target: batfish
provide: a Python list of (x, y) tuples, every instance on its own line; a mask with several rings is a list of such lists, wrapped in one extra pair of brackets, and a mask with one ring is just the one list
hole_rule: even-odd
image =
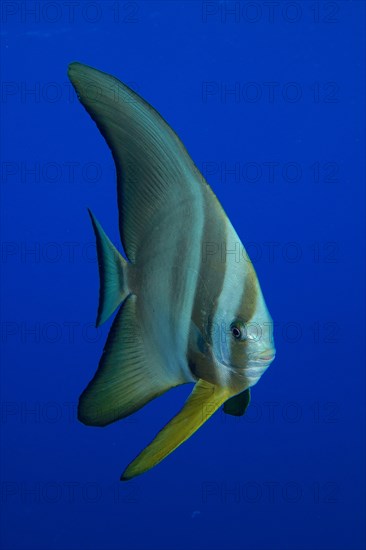
[(80, 101), (95, 122), (111, 150), (116, 168), (120, 235), (124, 256), (116, 249), (93, 214), (90, 215), (96, 239), (100, 280), (99, 306), (96, 325), (101, 325), (119, 308), (112, 324), (96, 374), (80, 397), (77, 418), (86, 425), (104, 426), (130, 415), (171, 388), (188, 383), (196, 384), (180, 412), (159, 432), (155, 438), (126, 468), (121, 479), (126, 480), (145, 472), (160, 462), (186, 440), (222, 405), (228, 414), (242, 415), (249, 403), (250, 391), (274, 359), (273, 323), (266, 306), (254, 268), (238, 236), (215, 195), (194, 163), (177, 135), (157, 111), (127, 86), (112, 76), (80, 63), (71, 63), (68, 74)]

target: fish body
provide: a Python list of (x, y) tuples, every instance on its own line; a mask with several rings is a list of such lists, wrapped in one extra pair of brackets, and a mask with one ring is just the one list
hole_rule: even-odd
[(126, 469), (121, 479), (130, 479), (157, 464), (191, 435), (225, 402), (224, 411), (230, 414), (243, 414), (249, 402), (249, 388), (257, 382), (274, 358), (273, 327), (254, 268), (238, 236), (211, 189), (191, 159), (178, 137), (166, 122), (149, 104), (114, 77), (78, 63), (69, 66), (69, 76), (81, 102), (92, 117), (109, 145), (116, 165), (120, 234), (127, 261), (115, 248), (92, 213), (91, 218), (96, 237), (101, 284), (97, 324), (102, 324), (118, 307), (96, 374), (79, 399), (78, 418), (87, 425), (103, 426), (131, 414), (172, 387), (192, 382), (195, 386), (184, 407)]

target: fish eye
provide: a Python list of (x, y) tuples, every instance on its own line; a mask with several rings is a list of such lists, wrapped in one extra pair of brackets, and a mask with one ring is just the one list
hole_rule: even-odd
[(244, 334), (242, 328), (239, 323), (234, 322), (234, 323), (231, 324), (230, 329), (232, 336), (237, 340), (243, 339)]

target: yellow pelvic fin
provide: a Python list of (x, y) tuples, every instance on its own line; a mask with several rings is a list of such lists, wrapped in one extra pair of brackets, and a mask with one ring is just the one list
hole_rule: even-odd
[(128, 480), (149, 470), (160, 462), (186, 440), (230, 397), (230, 391), (226, 388), (221, 388), (201, 379), (196, 384), (192, 392), (180, 412), (159, 432), (155, 438), (128, 466), (122, 475), (120, 480)]

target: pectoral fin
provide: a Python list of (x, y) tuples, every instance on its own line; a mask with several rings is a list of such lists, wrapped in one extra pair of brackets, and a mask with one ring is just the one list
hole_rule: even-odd
[(159, 432), (155, 438), (130, 464), (123, 473), (121, 480), (127, 480), (145, 472), (160, 462), (186, 440), (227, 400), (230, 395), (229, 390), (225, 388), (221, 388), (201, 379), (196, 384), (191, 394), (180, 412)]
[(224, 405), (223, 410), (226, 414), (229, 414), (235, 416), (243, 416), (250, 402), (251, 395), (250, 392), (250, 387), (239, 394), (232, 397), (226, 401)]

